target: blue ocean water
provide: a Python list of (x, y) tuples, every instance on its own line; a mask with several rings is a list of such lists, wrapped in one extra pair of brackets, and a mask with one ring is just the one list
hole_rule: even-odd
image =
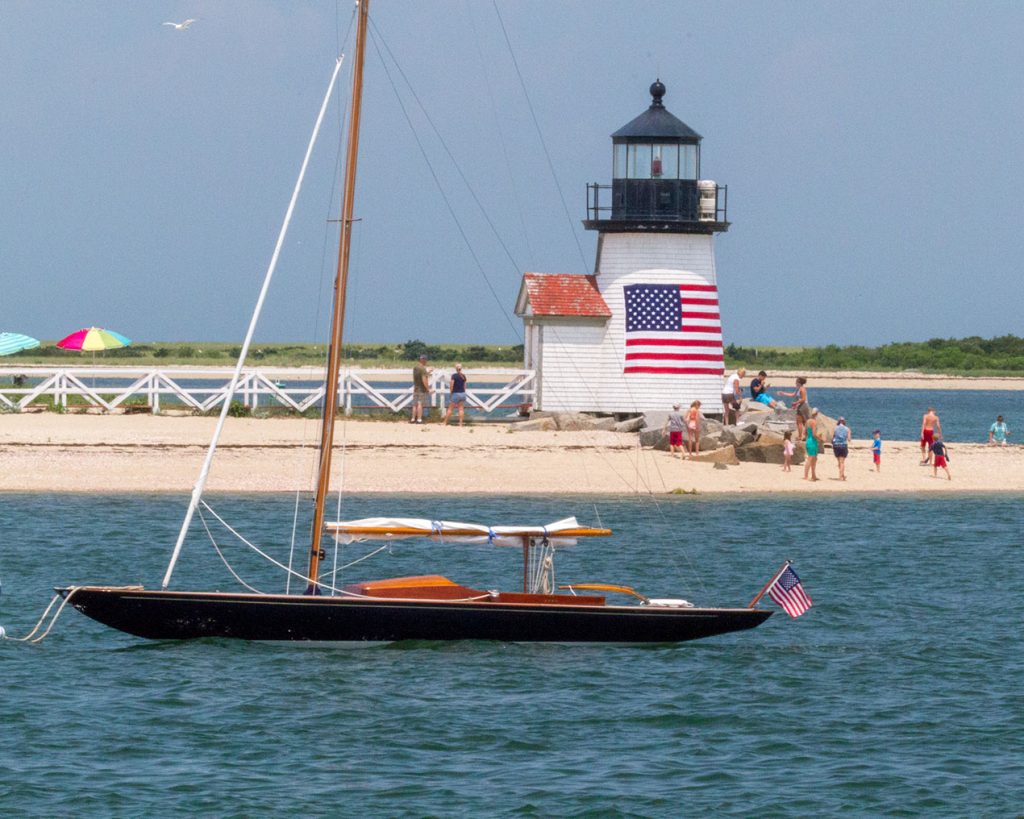
[[(217, 641), (148, 642), (106, 629), (69, 609), (40, 646), (0, 642), (0, 815), (181, 815), (546, 816), (815, 815), (1009, 816), (1024, 805), (1024, 654), (1019, 603), (1024, 596), (1021, 496), (852, 498), (501, 498), (401, 496), (346, 498), (343, 517), (382, 513), (502, 522), (546, 522), (569, 514), (613, 528), (617, 535), (560, 551), (557, 580), (623, 582), (654, 596), (684, 596), (700, 604), (744, 605), (785, 558), (792, 558), (815, 607), (795, 621), (780, 611), (757, 630), (682, 645), (645, 647), (414, 643), (355, 650)], [(0, 621), (13, 636), (29, 631), (57, 584), (91, 582), (159, 584), (186, 501), (183, 497), (115, 495), (8, 495), (0, 497)], [(348, 571), (345, 580), (438, 570), (470, 585), (515, 587), (519, 553), (494, 548), (408, 543)], [(291, 496), (214, 496), (210, 502), (234, 525), (279, 558), (287, 556), (294, 500)], [(173, 583), (180, 588), (236, 588), (197, 526)], [(266, 590), (280, 590), (283, 581), (225, 538), (218, 538), (241, 576)]]
[(808, 388), (809, 402), (831, 417), (845, 416), (857, 438), (869, 438), (873, 429), (880, 429), (884, 438), (890, 440), (915, 440), (919, 438), (922, 418), (929, 407), (934, 407), (940, 418), (945, 439), (952, 442), (986, 442), (991, 424), (1002, 414), (1011, 431), (1011, 442), (1024, 443), (1024, 391), (992, 390), (925, 390), (911, 389), (815, 388), (812, 383)]

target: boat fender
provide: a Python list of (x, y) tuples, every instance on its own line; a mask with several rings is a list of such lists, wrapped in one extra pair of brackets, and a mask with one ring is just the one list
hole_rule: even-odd
[(668, 598), (653, 599), (653, 598), (647, 601), (644, 605), (655, 607), (693, 608), (693, 604), (684, 599)]

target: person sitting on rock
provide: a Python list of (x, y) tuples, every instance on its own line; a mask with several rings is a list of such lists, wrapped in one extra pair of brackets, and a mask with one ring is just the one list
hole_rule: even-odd
[(783, 402), (775, 399), (767, 392), (769, 385), (767, 382), (767, 373), (762, 369), (755, 378), (751, 381), (750, 388), (751, 398), (755, 401), (774, 409), (784, 410), (786, 408)]

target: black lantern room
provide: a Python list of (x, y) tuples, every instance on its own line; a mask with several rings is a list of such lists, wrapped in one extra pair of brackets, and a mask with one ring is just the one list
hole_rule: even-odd
[(613, 147), (612, 185), (588, 184), (588, 219), (584, 223), (587, 228), (615, 232), (643, 230), (694, 233), (711, 233), (727, 230), (726, 187), (700, 178), (700, 150), (702, 137), (666, 109), (662, 100), (666, 92), (666, 86), (658, 80), (649, 87), (652, 101), (648, 109), (612, 135)]

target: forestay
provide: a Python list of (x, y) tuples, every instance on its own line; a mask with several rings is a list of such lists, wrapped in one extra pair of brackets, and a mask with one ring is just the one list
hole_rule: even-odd
[(384, 540), (411, 537), (424, 537), (443, 542), (478, 544), (487, 544), (499, 546), (522, 546), (524, 539), (546, 539), (551, 546), (575, 545), (577, 537), (606, 536), (611, 534), (611, 530), (580, 526), (575, 517), (570, 517), (542, 526), (492, 526), (470, 523), (424, 519), (375, 517), (349, 521), (326, 522), (325, 529), (344, 543), (372, 540)]

